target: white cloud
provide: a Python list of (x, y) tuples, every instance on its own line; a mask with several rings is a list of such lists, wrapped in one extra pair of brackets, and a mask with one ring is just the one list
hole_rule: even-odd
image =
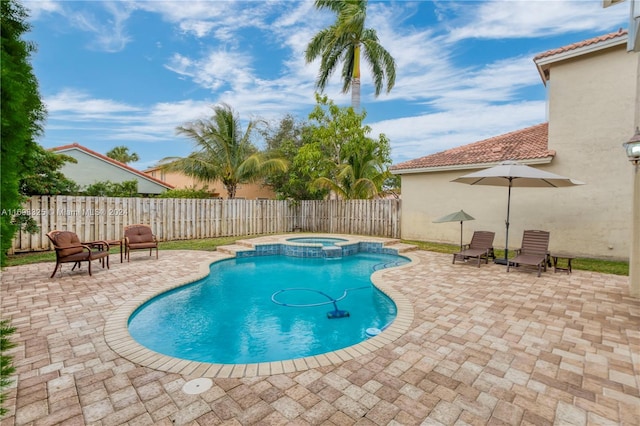
[(175, 25), (184, 33), (193, 35), (198, 38), (204, 38), (212, 35), (217, 39), (229, 43), (239, 43), (238, 36), (244, 28), (266, 28), (268, 25), (265, 20), (272, 16), (273, 10), (278, 10), (281, 6), (280, 2), (265, 1), (221, 0), (216, 1), (204, 0), (197, 1), (137, 1), (137, 7), (146, 11), (160, 14), (165, 21)]
[(120, 52), (131, 40), (126, 31), (126, 23), (135, 8), (133, 3), (126, 1), (82, 2), (47, 1), (27, 1), (26, 6), (32, 11), (31, 20), (47, 19), (49, 15), (60, 15), (66, 21), (64, 25), (60, 25), (61, 31), (70, 31), (67, 26), (91, 35), (87, 45), (89, 49), (108, 52)]
[(23, 2), (26, 9), (28, 9), (30, 18), (35, 20), (40, 18), (44, 15), (52, 13), (60, 13), (61, 9), (61, 5), (57, 1), (51, 0), (27, 0)]
[(140, 111), (140, 108), (133, 107), (116, 101), (105, 99), (92, 99), (89, 94), (75, 89), (64, 89), (55, 95), (44, 98), (47, 110), (50, 114), (55, 115), (62, 113), (70, 113), (82, 119), (99, 116), (108, 117), (115, 113), (127, 114), (133, 112)]
[(251, 64), (251, 58), (244, 53), (221, 50), (209, 52), (204, 58), (192, 59), (176, 53), (171, 59), (170, 63), (165, 67), (183, 76), (189, 77), (197, 84), (205, 88), (215, 91), (222, 88), (226, 90), (242, 90), (252, 85), (256, 78), (252, 73)]
[(384, 133), (392, 142), (392, 156), (395, 162), (400, 162), (420, 157), (462, 145), (474, 142), (546, 121), (544, 101), (514, 103), (506, 105), (471, 105), (466, 108), (416, 116), (405, 117), (398, 119), (380, 121), (371, 124), (373, 134)]
[(235, 1), (218, 1), (200, 0), (178, 1), (143, 1), (136, 2), (138, 8), (146, 11), (160, 14), (166, 21), (174, 24), (182, 22), (200, 20), (223, 19), (229, 12), (235, 9)]
[[(628, 9), (623, 6), (603, 9), (601, 0), (558, 1), (554, 0), (540, 0), (536, 1), (526, 0), (493, 0), (485, 2), (464, 2), (462, 7), (457, 3), (455, 11), (461, 16), (452, 20), (453, 24), (450, 30), (450, 40), (457, 41), (469, 38), (482, 38), (486, 39), (547, 37), (553, 35), (582, 31), (596, 31), (605, 30), (618, 23), (628, 15)], [(446, 3), (440, 3), (442, 9), (447, 7)], [(461, 24), (455, 24), (463, 20)]]
[(208, 35), (212, 30), (215, 26), (214, 22), (198, 20), (189, 20), (180, 22), (180, 27), (184, 32), (189, 33), (193, 33), (197, 38), (202, 38)]

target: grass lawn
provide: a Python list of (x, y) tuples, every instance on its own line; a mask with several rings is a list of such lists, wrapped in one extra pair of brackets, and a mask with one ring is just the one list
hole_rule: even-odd
[[(572, 261), (572, 269), (577, 270), (583, 270), (604, 273), (619, 275), (629, 275), (629, 266), (628, 262), (616, 261), (611, 261), (583, 258), (577, 258)], [(459, 245), (442, 244), (418, 241), (411, 241), (405, 240), (402, 242), (415, 245), (424, 250), (452, 254), (459, 251)], [(504, 250), (495, 249), (495, 254), (497, 258), (504, 258)], [(508, 257), (511, 258), (515, 256), (515, 251), (511, 250)]]
[[(201, 239), (195, 240), (185, 240), (162, 242), (158, 245), (160, 250), (195, 250), (214, 251), (218, 246), (231, 244), (238, 240), (256, 237), (257, 236), (230, 237)], [(629, 262), (597, 260), (599, 259), (575, 258), (572, 263), (573, 269), (620, 275), (628, 275), (629, 271)], [(53, 251), (47, 252), (39, 252), (18, 254), (8, 256), (7, 261), (7, 266), (14, 266), (42, 262), (55, 262), (55, 255)], [(403, 240), (404, 243), (416, 245), (419, 249), (424, 250), (452, 254), (460, 250), (458, 245), (445, 244), (416, 241)], [(499, 258), (504, 256), (504, 250), (496, 250), (495, 254)], [(112, 247), (110, 251), (114, 254), (119, 254), (119, 247)]]

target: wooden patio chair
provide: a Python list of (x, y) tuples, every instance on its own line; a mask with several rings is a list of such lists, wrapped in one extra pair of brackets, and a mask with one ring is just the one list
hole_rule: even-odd
[(107, 269), (109, 269), (109, 244), (105, 241), (81, 242), (76, 233), (69, 231), (54, 230), (46, 234), (54, 247), (56, 255), (56, 264), (53, 272), (50, 278), (53, 278), (58, 270), (61, 269), (63, 263), (74, 263), (72, 271), (81, 266), (81, 262), (88, 262), (88, 272), (90, 276), (92, 275), (91, 264), (92, 260), (100, 260), (103, 268), (106, 262)]
[(156, 260), (158, 257), (158, 242), (150, 226), (141, 224), (137, 224), (124, 227), (124, 244), (125, 256), (128, 262), (130, 261), (130, 252), (133, 250), (142, 250), (149, 249), (149, 255), (152, 256), (152, 251), (155, 247), (156, 255)]
[(493, 246), (493, 242), (495, 234), (494, 232), (484, 231), (475, 231), (473, 235), (470, 243), (463, 246), (461, 251), (453, 255), (453, 264), (455, 264), (456, 258), (465, 260), (471, 258), (477, 258), (477, 266), (480, 267), (481, 259), (485, 258), (485, 263), (488, 264), (489, 257), (495, 258)]
[(528, 265), (538, 267), (538, 272), (537, 276), (540, 277), (542, 270), (546, 271), (549, 258), (549, 254), (548, 250), (550, 234), (549, 232), (540, 230), (524, 230), (521, 248), (516, 250), (516, 257), (508, 261), (507, 272), (509, 272), (511, 266)]

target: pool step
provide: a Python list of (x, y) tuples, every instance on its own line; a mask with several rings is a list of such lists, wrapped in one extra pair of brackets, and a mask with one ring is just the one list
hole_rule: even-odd
[(239, 252), (248, 251), (252, 251), (254, 250), (253, 246), (249, 245), (237, 244), (236, 242), (236, 244), (221, 246), (217, 246), (216, 251), (223, 253), (232, 255), (236, 255)]
[(234, 245), (237, 245), (249, 248), (254, 248), (254, 243), (248, 240), (239, 240), (235, 241)]
[(417, 246), (409, 244), (398, 242), (393, 242), (389, 244), (385, 244), (385, 247), (397, 250), (398, 253), (403, 253), (417, 250), (418, 248)]

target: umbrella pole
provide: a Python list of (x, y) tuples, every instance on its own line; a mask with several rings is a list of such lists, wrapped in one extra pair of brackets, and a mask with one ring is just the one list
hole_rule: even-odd
[(508, 250), (509, 228), (510, 206), (510, 198), (511, 194), (512, 180), (514, 178), (509, 178), (508, 197), (507, 215), (506, 224), (506, 231), (505, 252), (505, 264), (509, 265), (508, 264)]
[(460, 235), (460, 250), (462, 253), (463, 243), (463, 222), (461, 219), (460, 224), (461, 228)]
[(510, 205), (510, 201), (512, 182), (513, 177), (509, 177), (508, 195), (507, 214), (506, 223), (505, 221), (506, 227), (505, 253), (504, 259), (495, 259), (494, 262), (500, 264), (507, 265), (509, 264), (508, 257), (508, 249), (509, 227)]

